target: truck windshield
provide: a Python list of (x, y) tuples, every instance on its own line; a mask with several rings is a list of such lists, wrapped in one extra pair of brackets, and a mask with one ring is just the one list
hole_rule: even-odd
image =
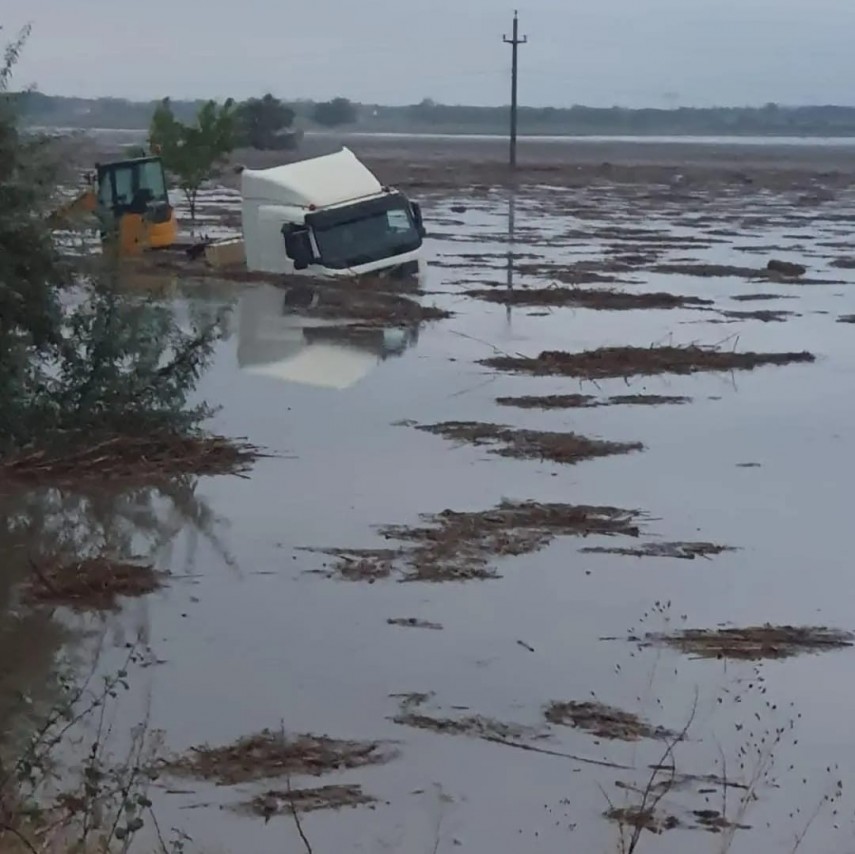
[(341, 208), (309, 214), (306, 218), (307, 224), (311, 226), (320, 255), (320, 264), (331, 269), (343, 269), (399, 255), (420, 248), (422, 241), (413, 219), (409, 203), (403, 196), (397, 194)]

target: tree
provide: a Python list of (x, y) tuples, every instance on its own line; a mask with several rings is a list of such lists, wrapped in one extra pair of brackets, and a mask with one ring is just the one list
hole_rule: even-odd
[(240, 104), (235, 111), (235, 116), (240, 144), (260, 150), (270, 150), (286, 147), (290, 137), (281, 132), (292, 127), (296, 112), (269, 93), (260, 99), (252, 98)]
[(234, 103), (230, 98), (220, 107), (213, 101), (208, 101), (199, 109), (195, 125), (187, 125), (177, 120), (173, 112), (169, 98), (165, 98), (156, 109), (151, 122), (149, 141), (151, 150), (159, 153), (166, 169), (174, 178), (185, 195), (190, 210), (191, 224), (195, 226), (197, 196), (201, 186), (219, 175), (236, 143), (236, 127)]
[(33, 136), (26, 136), (19, 132), (18, 100), (9, 90), (13, 69), (29, 35), (29, 28), (25, 28), (6, 49), (0, 68), (0, 340), (12, 335), (20, 342), (42, 348), (58, 340), (57, 324), (59, 315), (58, 297), (55, 286), (65, 277), (45, 219), (50, 210), (55, 169), (48, 157), (46, 140)]
[(358, 116), (357, 108), (351, 101), (345, 98), (339, 97), (330, 101), (317, 103), (313, 111), (313, 118), (316, 123), (328, 127), (332, 127), (355, 123)]
[(433, 99), (426, 97), (422, 101), (407, 108), (410, 115), (415, 121), (428, 121), (435, 118), (438, 104)]
[[(25, 29), (0, 59), (0, 458), (37, 442), (40, 446), (95, 441), (102, 437), (170, 429), (180, 434), (191, 432), (210, 410), (190, 403), (198, 377), (207, 365), (223, 326), (216, 320), (179, 322), (171, 308), (158, 301), (120, 293), (102, 257), (64, 263), (55, 246), (49, 220), (57, 185), (56, 142), (18, 131), (20, 100), (9, 93), (12, 69), (29, 33)], [(63, 300), (63, 288), (74, 282), (77, 288), (75, 301)], [(209, 128), (210, 118), (203, 115), (199, 127)]]
[(6, 49), (0, 64), (0, 402), (0, 453), (8, 436), (24, 437), (32, 427), (30, 403), (46, 385), (49, 374), (43, 363), (57, 360), (62, 340), (62, 306), (59, 290), (70, 280), (55, 247), (47, 221), (52, 205), (57, 173), (45, 139), (19, 131), (19, 100), (9, 90), (15, 64), (30, 32), (26, 27)]

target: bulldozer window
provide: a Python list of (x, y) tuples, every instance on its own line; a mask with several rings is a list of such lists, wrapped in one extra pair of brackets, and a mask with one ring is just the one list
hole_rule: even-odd
[(130, 204), (133, 194), (133, 176), (131, 167), (119, 167), (114, 171), (115, 183), (115, 192), (114, 205), (122, 207)]
[(101, 176), (101, 185), (99, 189), (99, 201), (104, 205), (117, 211), (128, 210), (141, 213), (145, 211), (147, 205), (152, 202), (167, 202), (168, 198), (162, 165), (159, 160), (147, 160), (115, 164), (104, 170)]
[(98, 205), (105, 209), (112, 209), (114, 200), (113, 195), (112, 183), (109, 173), (99, 178), (98, 195)]
[(155, 160), (141, 163), (139, 166), (138, 185), (136, 189), (149, 191), (153, 201), (167, 201), (167, 193), (161, 161)]

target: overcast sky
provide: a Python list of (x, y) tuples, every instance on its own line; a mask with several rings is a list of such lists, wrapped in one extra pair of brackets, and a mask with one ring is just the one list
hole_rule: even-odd
[[(509, 30), (513, 7), (493, 0), (146, 0), (1, 0), (0, 21), (8, 34), (30, 21), (34, 32), (16, 76), (18, 85), (34, 84), (45, 93), (84, 96), (118, 95), (131, 98), (248, 96), (270, 91), (281, 97), (323, 99), (340, 95), (364, 102), (413, 103), (427, 96), (446, 103), (507, 104), (510, 50), (500, 39)], [(599, 106), (738, 105), (770, 102), (855, 104), (855, 0), (518, 0), (522, 30), (531, 40), (521, 50), (520, 99), (524, 104), (565, 106), (580, 103)]]

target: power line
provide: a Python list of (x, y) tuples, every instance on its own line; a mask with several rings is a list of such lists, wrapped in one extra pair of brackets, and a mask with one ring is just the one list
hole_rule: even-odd
[(512, 169), (516, 167), (517, 159), (518, 96), (518, 51), (519, 45), (528, 43), (527, 36), (519, 37), (519, 29), (518, 10), (514, 11), (512, 37), (503, 36), (503, 41), (512, 46), (511, 100), (510, 119), (510, 141), (509, 162)]

